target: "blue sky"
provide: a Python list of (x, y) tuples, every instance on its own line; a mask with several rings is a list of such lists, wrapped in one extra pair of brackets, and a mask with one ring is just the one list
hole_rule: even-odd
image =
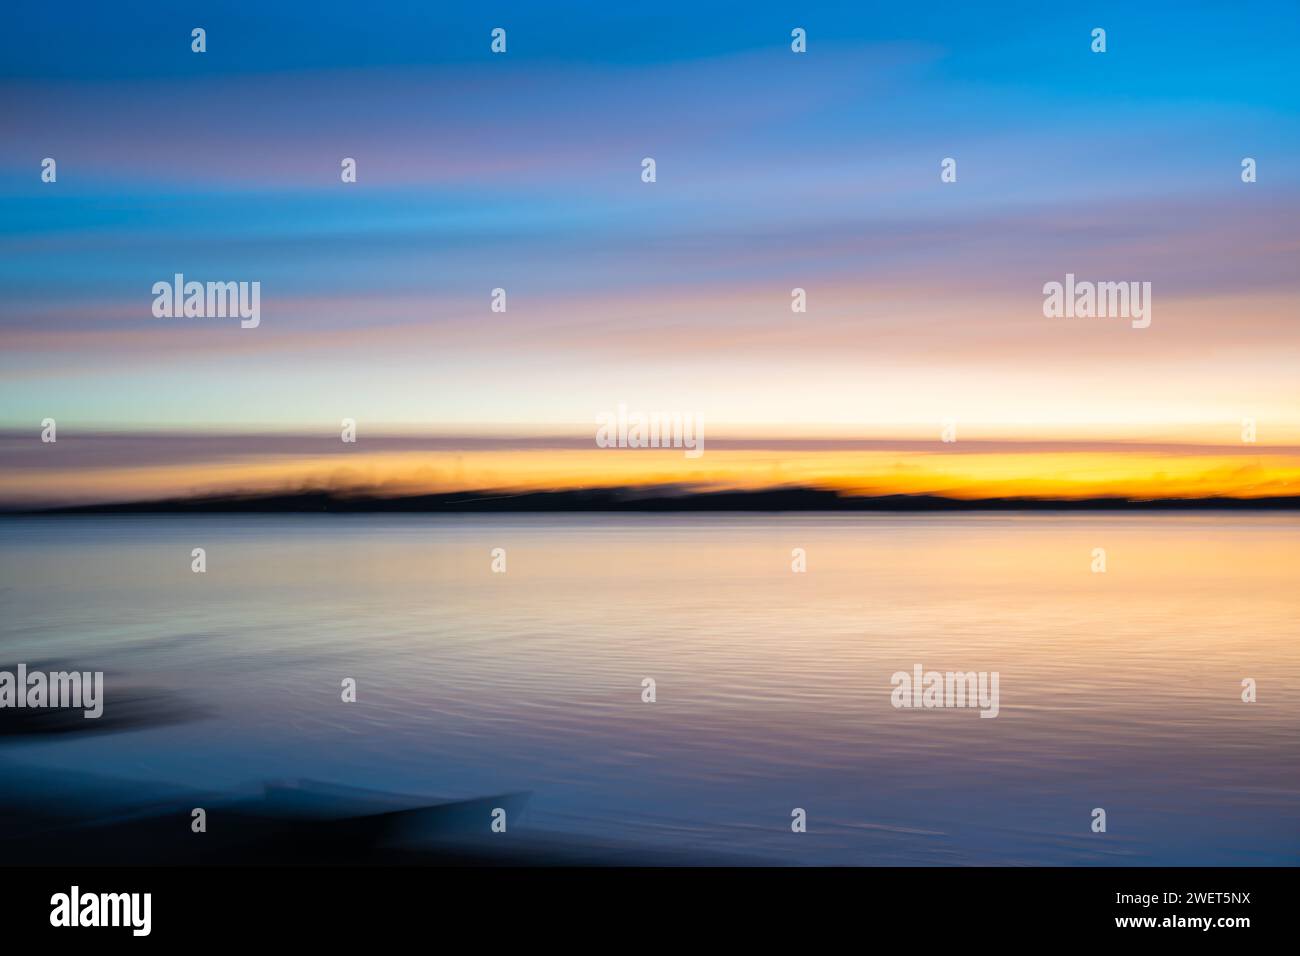
[[(26, 427), (50, 413), (83, 427), (302, 428), (351, 407), (371, 422), (434, 429), (458, 423), (565, 427), (619, 401), (699, 409), (716, 421), (783, 427), (930, 421), (953, 405), (1000, 424), (1021, 420), (1027, 394), (1048, 420), (1151, 423), (1233, 419), (1246, 406), (1292, 420), (1300, 147), (1297, 4), (998, 4), (696, 4), (275, 4), (275, 10), (171, 3), (21, 5), (0, 37), (0, 95), (8, 131), (0, 145), (1, 426)], [(1040, 286), (1069, 272), (1155, 283), (1161, 316), (1145, 338), (1043, 325)], [(261, 281), (265, 319), (256, 333), (214, 324), (160, 324), (150, 313), (150, 285), (179, 271), (194, 279)], [(808, 288), (811, 313), (791, 322), (789, 289)], [(1260, 182), (1244, 187), (1237, 175), (1243, 155), (1259, 160)], [(958, 158), (959, 183), (940, 185), (938, 162)], [(486, 311), (493, 287), (509, 290), (508, 314)], [(342, 156), (358, 159), (359, 182), (339, 183)], [(42, 157), (59, 159), (58, 184), (39, 181)], [(808, 54), (790, 53), (792, 27), (808, 29)], [(508, 29), (508, 54), (491, 54), (489, 31)], [(207, 29), (208, 53), (190, 52), (191, 27)], [(639, 181), (642, 157), (659, 162), (654, 186)], [(1089, 51), (1092, 27), (1107, 29), (1107, 53)]]

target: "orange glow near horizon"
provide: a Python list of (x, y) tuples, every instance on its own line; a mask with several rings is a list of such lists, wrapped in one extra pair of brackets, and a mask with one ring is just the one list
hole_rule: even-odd
[(1248, 454), (1197, 450), (1184, 453), (1128, 450), (1035, 450), (1030, 446), (1017, 451), (871, 450), (707, 449), (702, 458), (688, 459), (681, 450), (540, 448), (527, 450), (350, 452), (341, 454), (231, 458), (198, 463), (14, 471), (0, 477), (0, 496), (9, 501), (109, 502), (222, 494), (285, 492), (322, 489), (390, 495), (482, 491), (517, 492), (668, 485), (701, 491), (746, 490), (796, 486), (835, 490), (850, 495), (933, 494), (956, 498), (1027, 497), (1066, 499), (1113, 496), (1146, 499), (1225, 496), (1247, 498), (1300, 495), (1300, 455), (1289, 449)]

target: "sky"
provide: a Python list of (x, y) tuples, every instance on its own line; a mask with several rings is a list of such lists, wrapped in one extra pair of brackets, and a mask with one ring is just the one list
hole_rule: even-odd
[[(1295, 494), (1300, 465), (1300, 7), (1294, 3), (1000, 4), (997, 14), (970, 4), (601, 4), (278, 3), (273, 10), (231, 5), (81, 2), (9, 11), (0, 50), (0, 501), (97, 500), (318, 484), (420, 489), (561, 487), (665, 482), (741, 488), (798, 482), (862, 492), (982, 494)], [(595, 421), (621, 404), (648, 412), (690, 413), (708, 423), (706, 454), (595, 448)], [(1151, 322), (1043, 316), (1043, 285), (1070, 274), (1081, 280), (1151, 282)], [(260, 282), (260, 321), (154, 316), (152, 286), (180, 272), (189, 280)], [(357, 421), (357, 443), (338, 441), (343, 418)], [(342, 158), (356, 159), (357, 182), (340, 181)], [(192, 28), (206, 29), (206, 53), (191, 52)], [(807, 312), (791, 312), (791, 289), (806, 290)], [(791, 51), (793, 28), (807, 30), (807, 53)], [(1242, 158), (1256, 160), (1257, 182), (1241, 182)], [(57, 421), (57, 443), (40, 442), (44, 419)], [(956, 159), (957, 181), (941, 182), (940, 162)], [(1106, 52), (1091, 52), (1093, 28), (1106, 29)], [(43, 158), (57, 160), (57, 181), (42, 182)], [(496, 27), (506, 30), (506, 53), (491, 52)], [(656, 182), (642, 182), (644, 158), (656, 160)], [(506, 311), (491, 310), (495, 288), (506, 289)]]

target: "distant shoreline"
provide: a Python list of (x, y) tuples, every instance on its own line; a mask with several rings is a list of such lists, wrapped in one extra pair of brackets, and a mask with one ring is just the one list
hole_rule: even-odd
[(840, 512), (934, 513), (945, 512), (1251, 511), (1300, 511), (1300, 497), (1234, 498), (1225, 497), (1143, 500), (1114, 497), (1079, 499), (1002, 498), (968, 500), (931, 495), (849, 496), (821, 489), (795, 488), (765, 491), (678, 492), (655, 489), (605, 489), (507, 494), (496, 492), (472, 492), (390, 497), (313, 491), (285, 494), (236, 495), (38, 508), (7, 507), (0, 510), (4, 515), (128, 515), (341, 513), (346, 514), (443, 513), (734, 512)]

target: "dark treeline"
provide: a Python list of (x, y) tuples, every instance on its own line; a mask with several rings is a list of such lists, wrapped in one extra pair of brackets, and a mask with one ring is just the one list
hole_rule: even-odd
[(967, 500), (931, 495), (848, 496), (834, 491), (806, 488), (790, 488), (755, 491), (694, 492), (659, 488), (603, 488), (506, 494), (498, 492), (465, 492), (403, 496), (307, 491), (291, 493), (218, 496), (27, 510), (23, 513), (68, 514), (281, 513), (463, 513), (504, 512), (813, 512), (1090, 511), (1300, 510), (1300, 497), (1159, 499), (1141, 500), (1115, 497), (1079, 499), (998, 498)]

